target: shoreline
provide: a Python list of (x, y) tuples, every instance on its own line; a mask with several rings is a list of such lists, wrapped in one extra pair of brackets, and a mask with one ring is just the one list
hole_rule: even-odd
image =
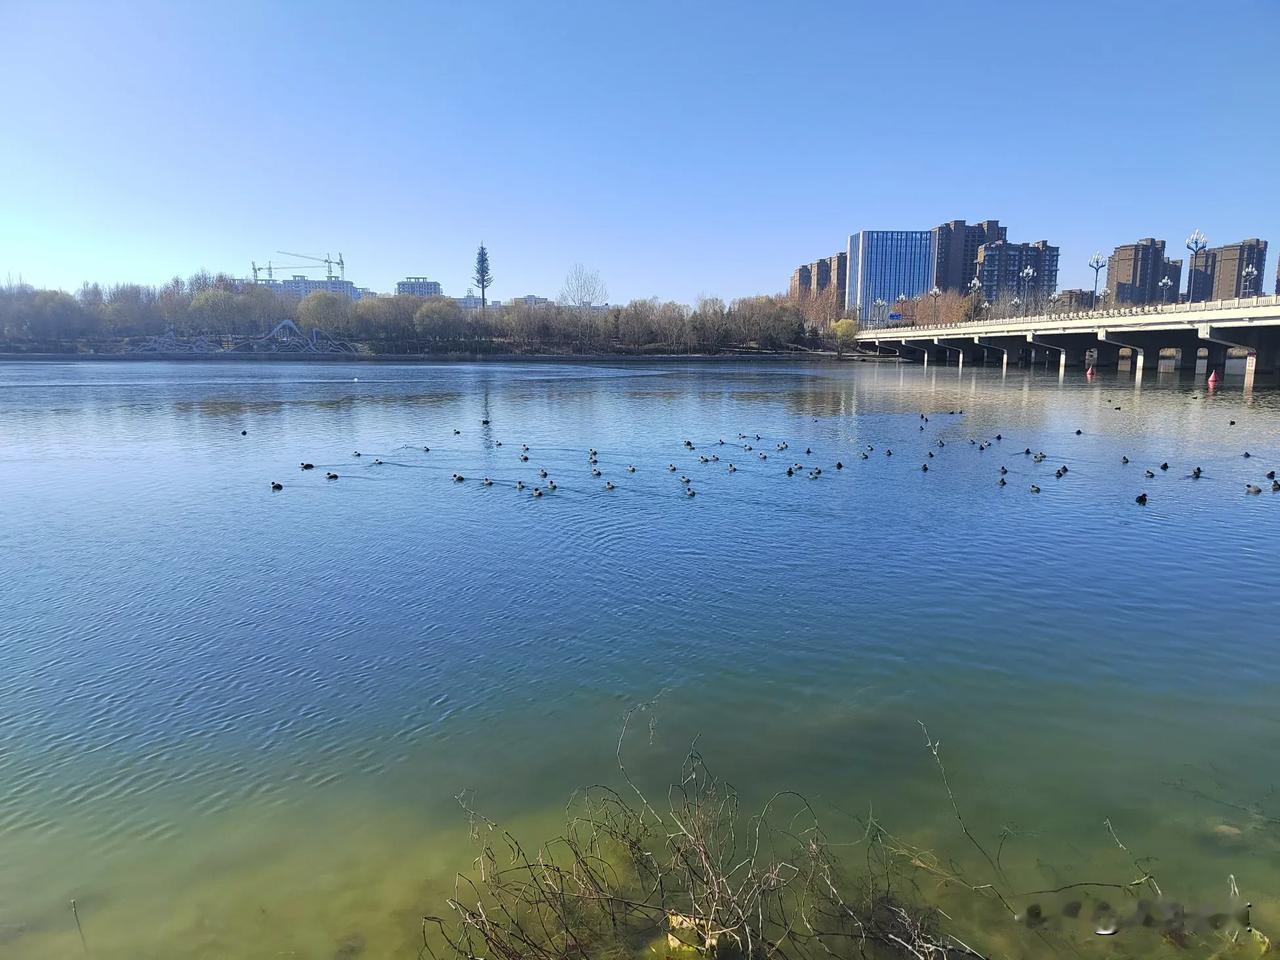
[(359, 363), (403, 363), (408, 364), (454, 362), (474, 363), (483, 362), (511, 363), (516, 362), (600, 363), (605, 362), (693, 362), (704, 363), (758, 361), (781, 362), (849, 362), (892, 363), (899, 362), (898, 358), (819, 352), (809, 353), (770, 351), (761, 353), (741, 352), (718, 354), (627, 354), (621, 353), (579, 354), (463, 353), (431, 354), (380, 354), (222, 353), (197, 354), (183, 353), (0, 353), (0, 362), (56, 363), (61, 362), (216, 362)]

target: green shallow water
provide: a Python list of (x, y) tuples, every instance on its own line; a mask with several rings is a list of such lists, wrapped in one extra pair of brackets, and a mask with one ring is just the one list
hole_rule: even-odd
[[(0, 365), (0, 577), (6, 600), (0, 651), (0, 957), (46, 959), (82, 950), (67, 901), (75, 899), (93, 957), (335, 956), (346, 943), (373, 957), (415, 954), (423, 915), (437, 911), (473, 852), (455, 794), (472, 789), (480, 809), (533, 840), (556, 833), (574, 787), (615, 778), (613, 748), (626, 709), (659, 694), (655, 730), (629, 742), (631, 770), (656, 789), (673, 777), (691, 740), (752, 804), (785, 787), (814, 799), (833, 834), (861, 835), (853, 815), (871, 810), (896, 833), (980, 873), (981, 863), (959, 834), (917, 724), (935, 734), (969, 824), (983, 839), (1010, 832), (1001, 858), (1015, 892), (1082, 879), (1133, 880), (1134, 867), (1104, 829), (1108, 817), (1132, 852), (1149, 856), (1165, 894), (1189, 904), (1223, 904), (1233, 874), (1264, 929), (1280, 927), (1280, 803), (1273, 786), (1279, 736), (1275, 553), (1280, 497), (1243, 493), (1279, 463), (1280, 397), (1167, 380), (1057, 378), (1023, 372), (795, 364), (521, 364), (405, 366), (153, 364)], [(972, 898), (939, 893), (959, 924), (1018, 956), (1043, 946)], [(1125, 936), (1105, 944), (1063, 935), (1083, 949), (1145, 952), (1153, 945)], [(560, 488), (539, 500), (512, 484), (541, 484), (545, 468)], [(591, 476), (587, 448), (598, 448), (601, 478)]]

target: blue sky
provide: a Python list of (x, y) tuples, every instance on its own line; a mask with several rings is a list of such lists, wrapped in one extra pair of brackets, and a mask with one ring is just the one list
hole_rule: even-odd
[[(496, 281), (492, 296), (555, 295), (575, 261), (599, 270), (614, 301), (653, 295), (684, 300), (782, 290), (794, 264), (837, 252), (854, 229), (927, 228), (947, 219), (999, 218), (1014, 240), (1048, 239), (1062, 248), (1061, 286), (1089, 286), (1088, 255), (1143, 236), (1163, 237), (1176, 247), (1197, 227), (1215, 244), (1258, 235), (1280, 245), (1280, 137), (1275, 122), (1280, 5), (1274, 0), (1180, 3), (732, 3), (496, 2), (478, 3), (136, 3), (0, 0), (0, 89), (5, 90), (0, 148), (0, 277), (71, 289), (86, 279), (155, 282), (202, 267), (243, 275), (280, 249), (345, 255), (348, 279), (386, 291), (404, 274), (439, 278), (451, 295), (465, 292), (476, 243), (489, 244)], [(1269, 288), (1280, 246), (1268, 257)]]

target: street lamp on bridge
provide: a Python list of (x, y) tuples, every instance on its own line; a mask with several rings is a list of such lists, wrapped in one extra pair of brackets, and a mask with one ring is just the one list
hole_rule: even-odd
[(1187, 297), (1188, 303), (1193, 302), (1194, 298), (1194, 283), (1196, 268), (1195, 262), (1197, 254), (1207, 246), (1207, 239), (1200, 230), (1196, 229), (1186, 242), (1186, 247), (1190, 252), (1188, 276), (1188, 290)]
[(1167, 304), (1168, 300), (1168, 292), (1173, 283), (1167, 275), (1158, 282), (1161, 293), (1161, 302)]
[(887, 319), (886, 312), (884, 308), (887, 307), (887, 302), (881, 298), (876, 298), (874, 302), (876, 325), (882, 327), (887, 325)]
[(934, 305), (934, 314), (933, 319), (935, 326), (939, 321), (939, 312), (938, 303), (939, 299), (942, 295), (941, 289), (935, 285), (929, 292), (929, 296), (933, 299)]
[(1248, 297), (1252, 295), (1253, 284), (1258, 275), (1258, 270), (1253, 264), (1249, 264), (1242, 272), (1243, 286), (1243, 296)]
[(982, 283), (977, 275), (971, 279), (968, 286), (972, 299), (973, 312), (976, 318), (978, 311), (978, 296), (982, 288)]
[(1036, 271), (1029, 264), (1023, 268), (1020, 275), (1023, 281), (1023, 297), (1029, 310), (1031, 298), (1031, 284), (1036, 275)]
[(1091, 304), (1091, 308), (1096, 307), (1098, 296), (1099, 273), (1102, 268), (1106, 266), (1107, 260), (1103, 256), (1099, 250), (1088, 260), (1088, 266), (1094, 270), (1095, 276)]

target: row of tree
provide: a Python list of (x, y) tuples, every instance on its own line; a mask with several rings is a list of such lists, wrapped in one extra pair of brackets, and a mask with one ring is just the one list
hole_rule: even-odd
[(400, 296), (355, 300), (328, 292), (313, 293), (301, 300), (279, 297), (269, 288), (206, 273), (171, 280), (162, 286), (85, 284), (75, 295), (13, 283), (0, 287), (0, 340), (11, 349), (65, 349), (77, 343), (107, 349), (128, 339), (171, 334), (181, 337), (259, 338), (287, 318), (306, 331), (314, 328), (377, 353), (441, 352), (474, 349), (521, 352), (712, 352), (733, 348), (784, 349), (835, 346), (835, 327), (814, 317), (811, 305), (779, 296), (746, 297), (728, 303), (716, 298), (702, 298), (693, 306), (650, 298), (612, 307), (595, 302), (604, 288), (596, 276), (575, 267), (557, 304), (516, 304), (468, 311), (451, 298)]

